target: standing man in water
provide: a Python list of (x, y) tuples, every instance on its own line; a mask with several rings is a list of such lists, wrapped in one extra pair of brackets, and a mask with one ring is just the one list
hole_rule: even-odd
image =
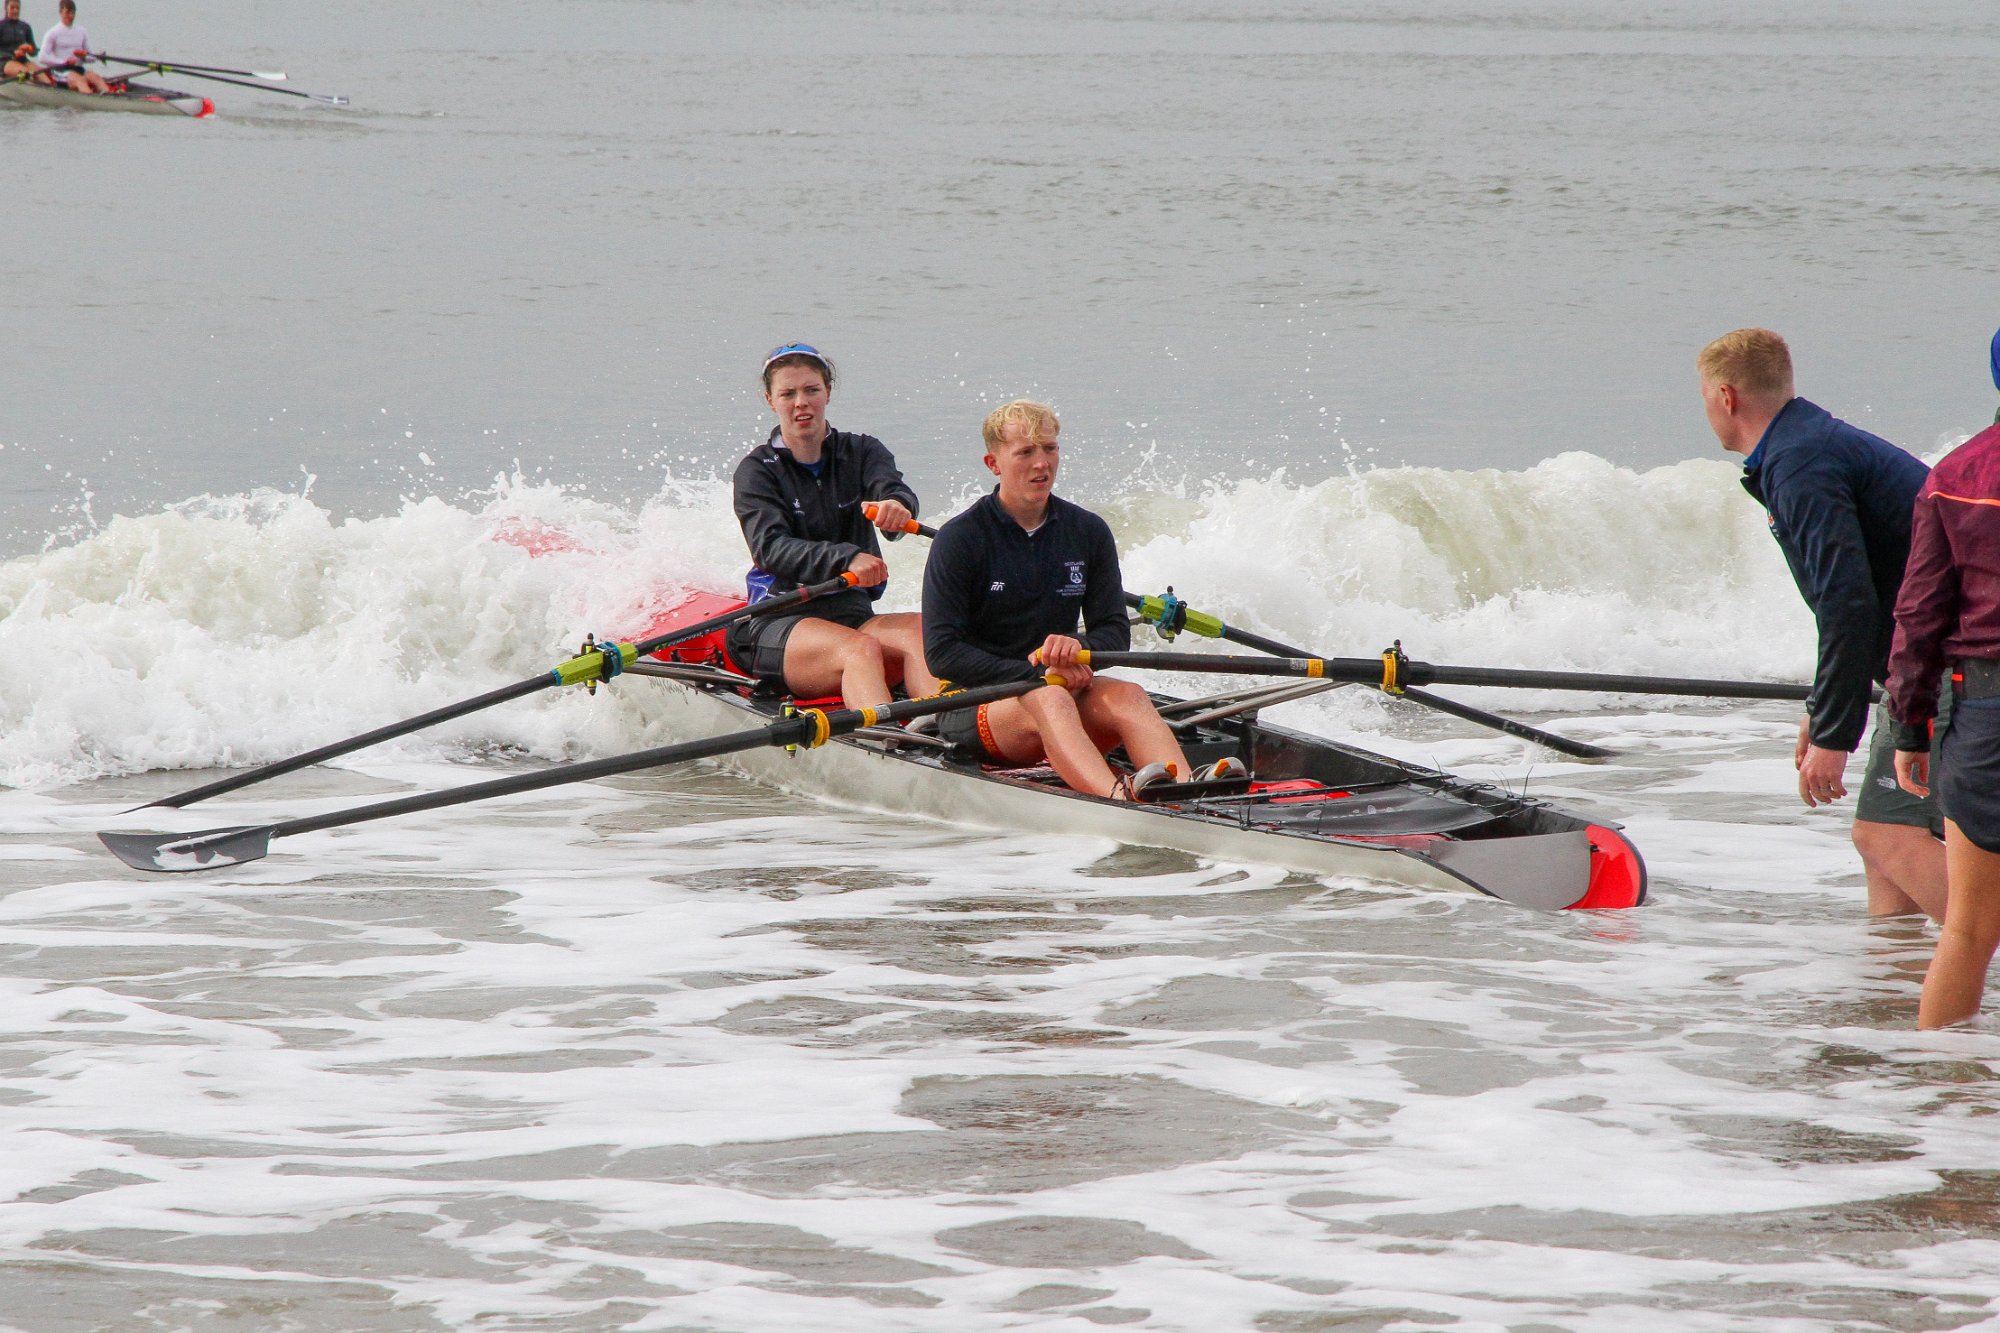
[[(1724, 449), (1745, 456), (1742, 486), (1768, 511), (1771, 528), (1819, 628), (1817, 668), (1795, 749), (1799, 794), (1807, 806), (1825, 805), (1845, 795), (1844, 769), (1867, 728), (1871, 684), (1885, 681), (1894, 628), (1894, 609), (1909, 551), (1914, 500), (1929, 471), (1919, 459), (1795, 396), (1792, 362), (1784, 339), (1767, 329), (1739, 329), (1709, 343), (1698, 355), (1700, 389), (1709, 424)], [(1866, 871), (1871, 915), (1894, 915), (1921, 910), (1942, 923), (1947, 900), (1941, 820), (1934, 800), (1904, 792), (1895, 781), (1892, 722), (1879, 709), (1851, 834)]]
[[(1124, 651), (1131, 641), (1115, 540), (1102, 517), (1053, 495), (1060, 455), (1058, 418), (1047, 406), (1023, 400), (999, 407), (984, 421), (985, 466), (1000, 479), (995, 490), (940, 528), (927, 563), (923, 595), (924, 646), (931, 671), (957, 687), (1039, 679), (1045, 670), (1059, 674), (1066, 683), (940, 718), (940, 735), (988, 758), (1020, 766), (1046, 761), (1073, 790), (1114, 799), (1133, 799), (1154, 781), (1190, 775), (1183, 751), (1142, 687), (1133, 682), (1097, 676), (1078, 659), (1079, 651)], [(1114, 774), (1103, 754), (1122, 744), (1136, 771), (1129, 778)], [(1239, 760), (1233, 769), (1201, 776), (1223, 776), (1243, 772)]]

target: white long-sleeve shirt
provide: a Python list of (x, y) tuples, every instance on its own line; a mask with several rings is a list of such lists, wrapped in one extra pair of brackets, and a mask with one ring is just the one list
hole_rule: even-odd
[(87, 31), (78, 25), (59, 22), (45, 32), (41, 48), (36, 57), (37, 63), (46, 69), (70, 64), (80, 53), (91, 49)]

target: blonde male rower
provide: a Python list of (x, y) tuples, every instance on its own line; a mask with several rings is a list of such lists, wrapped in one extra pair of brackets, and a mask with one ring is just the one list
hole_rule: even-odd
[[(1060, 459), (1059, 422), (1053, 410), (1038, 403), (1016, 400), (996, 410), (984, 421), (985, 466), (999, 479), (995, 490), (940, 528), (927, 562), (922, 601), (925, 656), (933, 674), (959, 687), (1039, 678), (1045, 669), (1060, 674), (1065, 683), (942, 718), (939, 735), (983, 756), (1015, 766), (1045, 761), (1077, 792), (1130, 800), (1155, 781), (1188, 778), (1189, 766), (1175, 737), (1139, 684), (1095, 675), (1078, 657), (1079, 651), (1125, 651), (1131, 642), (1115, 541), (1104, 519), (1053, 494)], [(1103, 754), (1122, 744), (1136, 769), (1128, 779), (1115, 774)], [(1228, 758), (1200, 777), (1241, 774), (1241, 762)]]

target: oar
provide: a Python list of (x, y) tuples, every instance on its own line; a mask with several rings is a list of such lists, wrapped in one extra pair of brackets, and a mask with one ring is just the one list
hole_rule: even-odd
[[(1184, 630), (1205, 637), (1220, 638), (1284, 658), (1310, 657), (1311, 653), (1224, 623), (1217, 617), (1194, 610), (1174, 596), (1171, 587), (1164, 596), (1136, 596), (1127, 592), (1125, 601), (1169, 640)], [(1569, 738), (1447, 698), (1406, 687), (1398, 691), (1387, 691), (1392, 697), (1405, 699), (1437, 711), (1510, 734), (1576, 758), (1601, 759), (1616, 756), (1613, 750)]]
[(288, 76), (283, 72), (263, 72), (162, 61), (154, 59), (123, 57), (107, 54), (97, 55), (98, 60), (133, 65), (163, 73), (169, 73), (178, 71), (239, 76), (246, 78), (279, 82), (286, 81)]
[[(150, 71), (179, 74), (194, 78), (301, 98), (336, 107), (347, 107), (350, 103), (346, 96), (320, 94), (285, 88), (274, 87), (259, 83), (212, 74), (197, 72), (186, 66), (158, 66), (145, 63), (142, 68)], [(100, 60), (119, 59), (114, 57), (99, 57)], [(134, 63), (120, 60), (120, 63)]]
[[(182, 834), (100, 832), (102, 843), (128, 865), (140, 870), (174, 873), (213, 869), (263, 858), (275, 838), (445, 807), (768, 746), (816, 747), (835, 737), (866, 727), (974, 707), (1041, 688), (1044, 679), (1006, 683), (870, 708), (831, 710), (806, 709), (778, 722), (744, 732), (647, 750), (620, 757), (563, 765), (536, 772), (261, 826), (223, 828)], [(1059, 683), (1059, 677), (1049, 676), (1046, 683)]]
[(143, 805), (134, 810), (158, 807), (178, 808), (395, 738), (548, 688), (608, 681), (640, 658), (660, 649), (701, 636), (746, 618), (767, 615), (859, 584), (857, 575), (845, 573), (834, 579), (811, 585), (635, 643), (586, 644), (584, 652), (548, 671), (496, 690)]
[[(1310, 656), (1302, 650), (1226, 624), (1217, 617), (1193, 610), (1169, 592), (1163, 597), (1141, 596), (1125, 591), (1123, 600), (1169, 640), (1184, 630), (1206, 637), (1222, 638), (1284, 658)], [(1518, 721), (1422, 691), (1405, 688), (1393, 695), (1462, 719), (1511, 734), (1573, 757), (1591, 759), (1611, 758), (1617, 752), (1540, 729)], [(936, 530), (912, 520), (904, 531), (933, 538)], [(864, 505), (864, 512), (873, 519), (873, 505)]]
[(1369, 683), (1395, 694), (1413, 685), (1441, 684), (1748, 699), (1803, 700), (1811, 696), (1811, 685), (1796, 684), (1440, 665), (1407, 659), (1398, 646), (1384, 652), (1381, 658), (1271, 658), (1204, 654), (1082, 651), (1078, 658), (1091, 667), (1136, 667), (1187, 672), (1287, 676)]

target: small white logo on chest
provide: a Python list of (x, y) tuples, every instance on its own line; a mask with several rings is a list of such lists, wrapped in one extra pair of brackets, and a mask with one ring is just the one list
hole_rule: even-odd
[(995, 580), (991, 584), (988, 592), (999, 592), (1004, 591), (1006, 585), (1004, 580)]

